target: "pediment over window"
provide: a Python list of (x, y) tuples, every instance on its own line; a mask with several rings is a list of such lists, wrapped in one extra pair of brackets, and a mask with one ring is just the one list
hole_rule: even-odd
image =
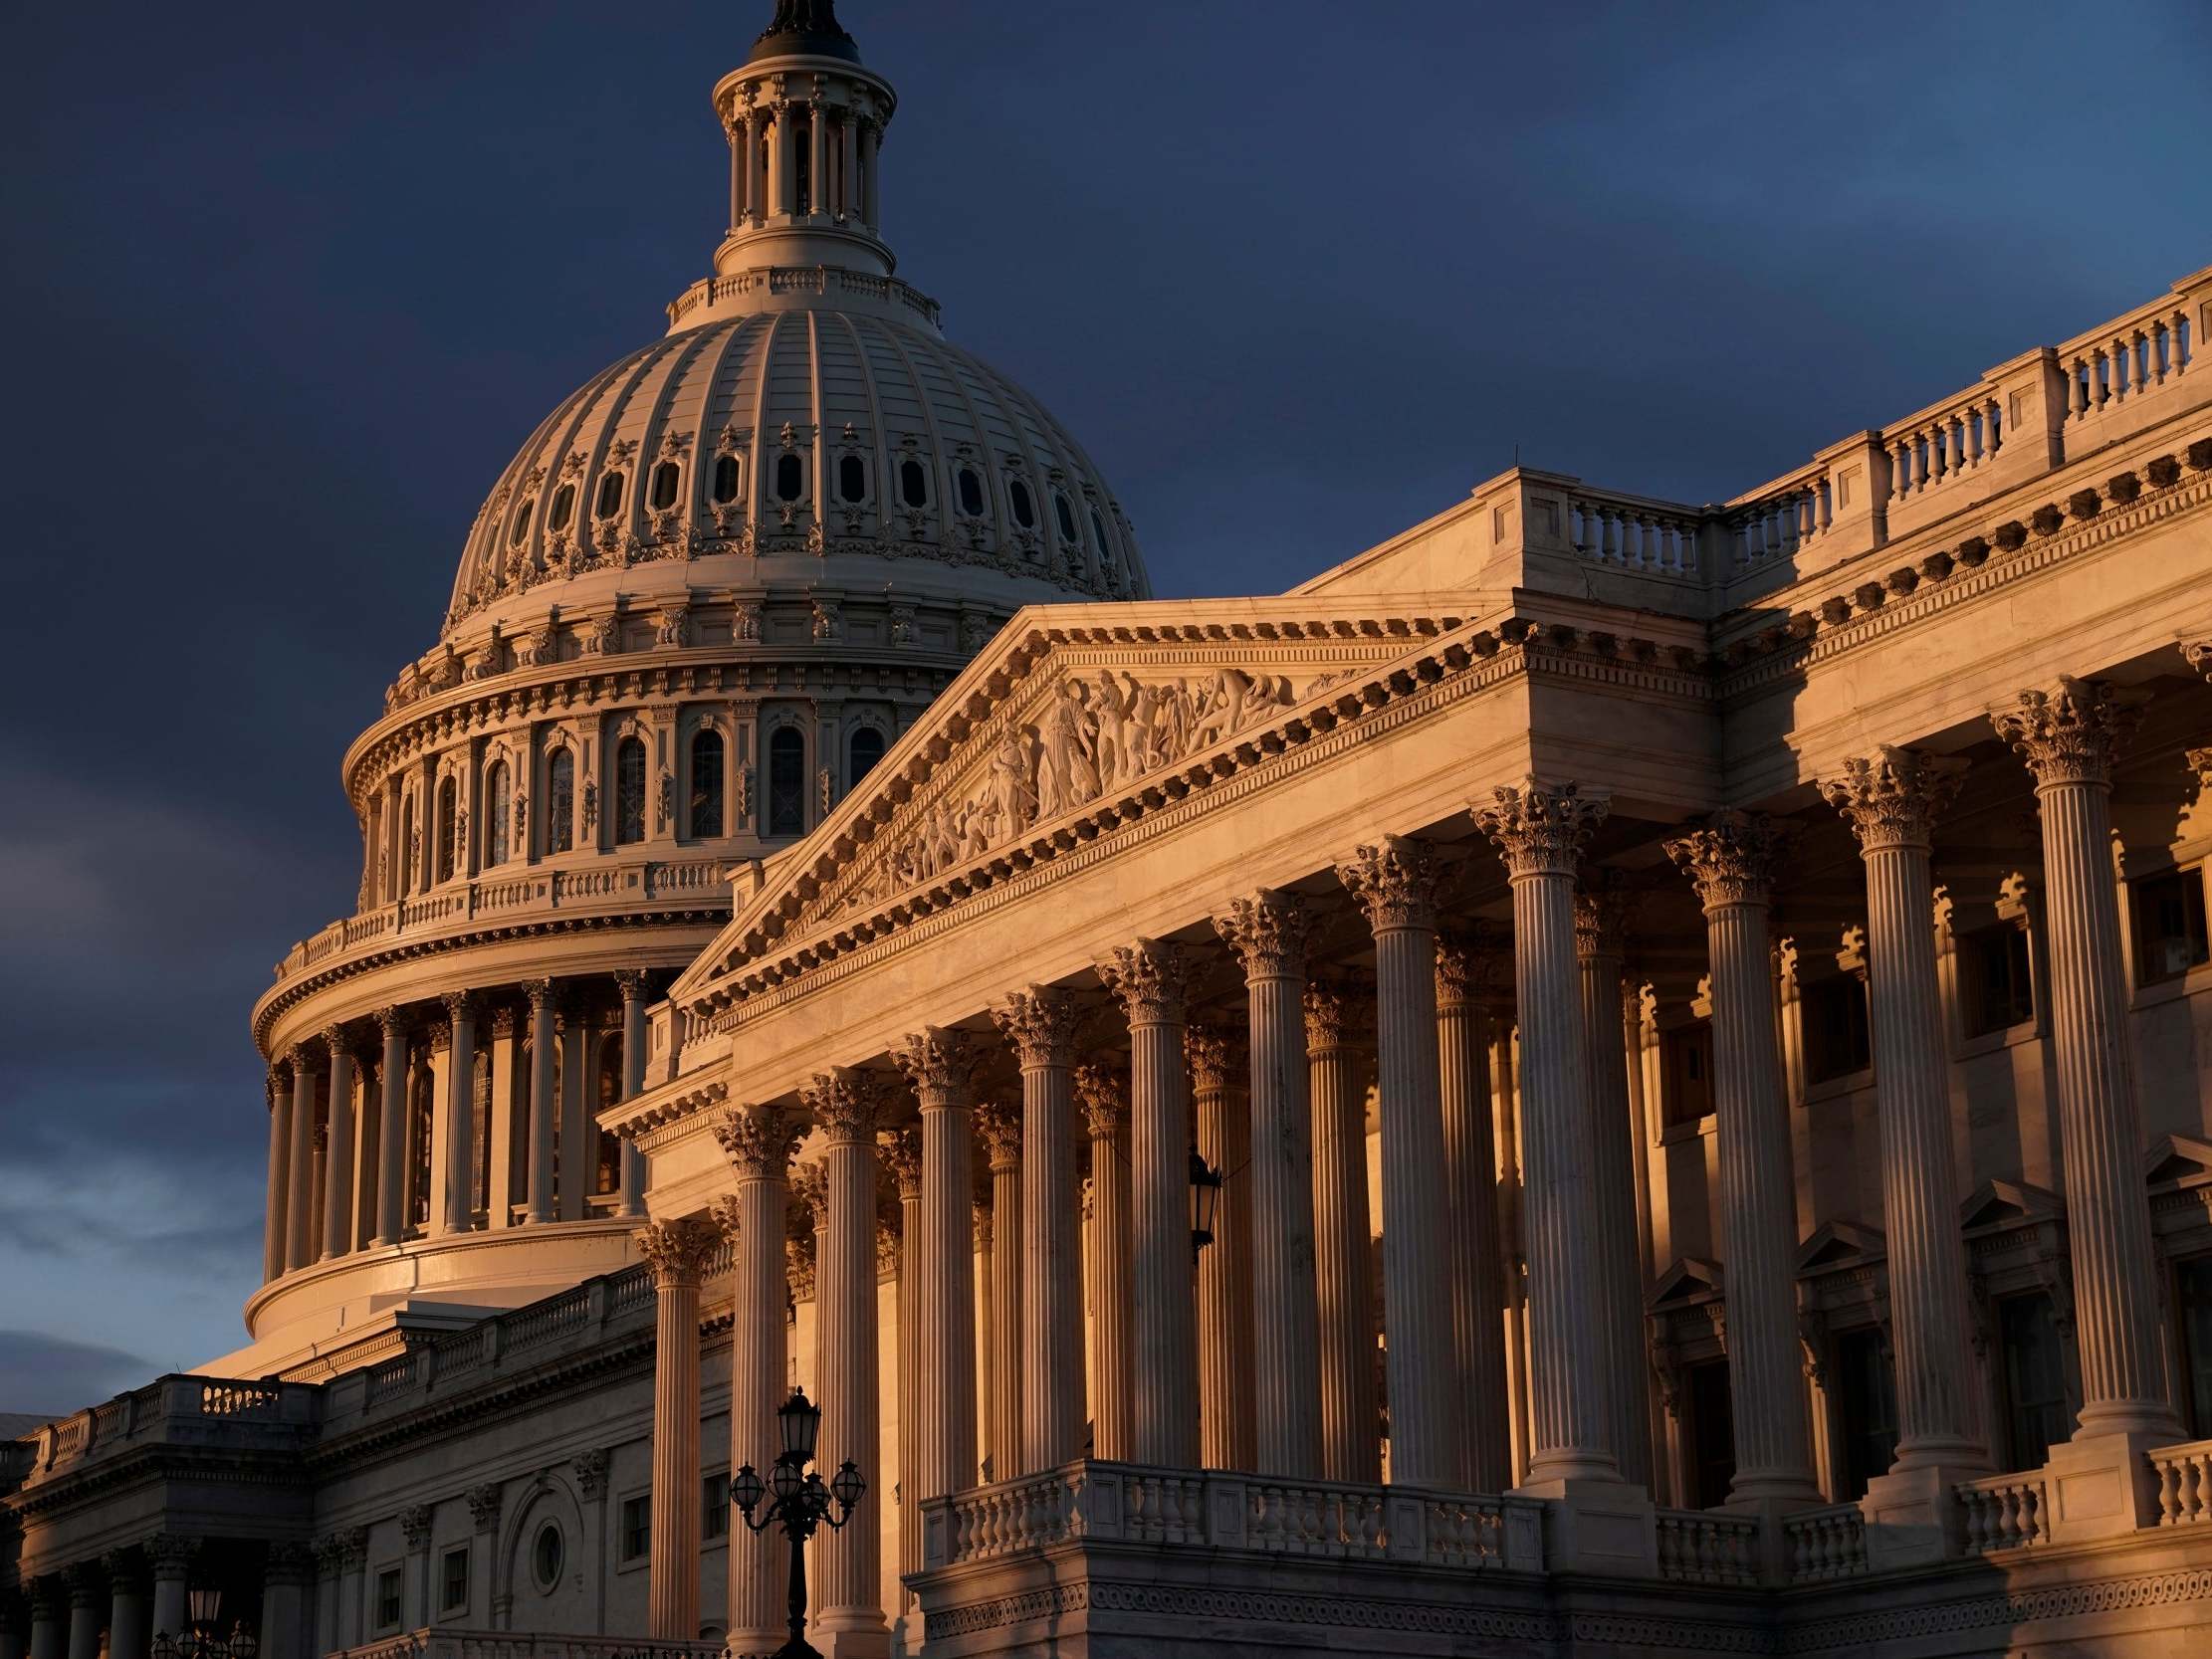
[(1960, 1226), (1969, 1231), (2029, 1225), (2049, 1221), (2064, 1221), (2065, 1201), (2053, 1191), (2030, 1183), (1993, 1179), (1984, 1183), (1960, 1203)]
[(1835, 1219), (1823, 1223), (1802, 1244), (1798, 1254), (1796, 1271), (1800, 1276), (1815, 1275), (1885, 1259), (1885, 1235), (1880, 1231), (1846, 1219)]
[(2180, 1135), (2164, 1135), (2155, 1139), (2146, 1149), (2143, 1161), (2145, 1183), (2153, 1187), (2190, 1188), (2212, 1184), (2212, 1141)]
[(1706, 1258), (1681, 1257), (1660, 1275), (1648, 1298), (1648, 1309), (1655, 1314), (1671, 1306), (1680, 1306), (1717, 1297), (1724, 1297), (1724, 1270), (1718, 1262)]

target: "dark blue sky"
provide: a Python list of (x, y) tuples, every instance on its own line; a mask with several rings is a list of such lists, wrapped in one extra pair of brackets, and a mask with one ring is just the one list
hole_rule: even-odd
[[(431, 642), (471, 514), (544, 410), (609, 359), (661, 333), (661, 306), (704, 270), (722, 218), (725, 152), (706, 96), (767, 20), (769, 0), (702, 6), (74, 6), (18, 9), (0, 75), (6, 113), (4, 503), (7, 637), (0, 659), (0, 1408), (65, 1408), (233, 1347), (258, 1263), (265, 1113), (245, 1014), (289, 942), (350, 907), (358, 853), (335, 767), (396, 668)], [(2212, 260), (2212, 16), (2200, 2), (1895, 8), (1697, 4), (845, 2), (839, 14), (904, 100), (885, 146), (884, 221), (906, 277), (944, 302), (948, 333), (1029, 385), (1081, 438), (1122, 497), (1163, 595), (1278, 590), (1442, 508), (1511, 460), (1694, 502), (1748, 489), (1851, 430), (1902, 416), (2022, 349), (2091, 327)]]

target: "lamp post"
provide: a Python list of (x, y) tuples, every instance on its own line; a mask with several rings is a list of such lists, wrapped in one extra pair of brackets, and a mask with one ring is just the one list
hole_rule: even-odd
[(1198, 1260), (1201, 1250), (1215, 1241), (1214, 1227), (1217, 1208), (1224, 1180), (1221, 1170), (1208, 1163), (1195, 1146), (1190, 1153), (1191, 1225), (1194, 1262)]
[[(823, 1522), (838, 1531), (849, 1521), (867, 1486), (851, 1459), (844, 1460), (826, 1487), (817, 1472), (807, 1473), (804, 1466), (814, 1458), (821, 1417), (821, 1410), (796, 1387), (777, 1413), (781, 1444), (766, 1485), (751, 1463), (743, 1464), (731, 1482), (732, 1497), (749, 1529), (757, 1534), (779, 1522), (790, 1544), (788, 1638), (772, 1659), (822, 1659), (804, 1637), (807, 1597), (803, 1547)], [(771, 1500), (758, 1521), (754, 1514), (766, 1495)]]
[(178, 1638), (163, 1632), (155, 1634), (151, 1648), (153, 1659), (256, 1659), (259, 1645), (255, 1636), (240, 1622), (227, 1642), (213, 1633), (222, 1602), (220, 1589), (200, 1588), (188, 1592), (189, 1628)]

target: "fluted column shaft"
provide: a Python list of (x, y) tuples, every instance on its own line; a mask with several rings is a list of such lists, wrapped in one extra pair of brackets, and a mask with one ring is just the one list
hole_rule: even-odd
[(1810, 1505), (1820, 1503), (1799, 1356), (1795, 1263), (1798, 1241), (1790, 1129), (1776, 1022), (1769, 922), (1772, 885), (1788, 839), (1771, 821), (1731, 812), (1717, 815), (1702, 829), (1666, 846), (1695, 882), (1708, 927), (1714, 1103), (1727, 1267), (1728, 1360), (1736, 1468), (1729, 1497), (1739, 1503), (1770, 1499)]
[(270, 1130), (265, 1226), (264, 1280), (273, 1280), (287, 1271), (288, 1219), (293, 1103), (292, 1077), (286, 1068), (271, 1067), (267, 1087), (270, 1111)]
[(895, 1174), (900, 1209), (899, 1270), (896, 1311), (898, 1337), (896, 1390), (900, 1519), (900, 1573), (917, 1571), (921, 1564), (920, 1465), (917, 1457), (921, 1390), (920, 1319), (922, 1195), (921, 1141), (919, 1129), (909, 1128), (897, 1131), (886, 1140), (882, 1153)]
[[(736, 1110), (715, 1131), (736, 1172), (735, 1201), (728, 1212), (734, 1232), (730, 1409), (731, 1469), (750, 1463), (765, 1473), (780, 1444), (775, 1414), (787, 1394), (785, 1216), (789, 1199), (788, 1166), (798, 1134), (794, 1122), (778, 1109)], [(785, 1632), (787, 1547), (778, 1527), (757, 1534), (734, 1526), (729, 1543), (729, 1645), (737, 1653), (764, 1650), (781, 1642)], [(686, 1490), (678, 1500), (691, 1505), (694, 1492)]]
[(531, 1006), (531, 1056), (528, 1178), (528, 1222), (549, 1223), (555, 1219), (554, 1164), (556, 1106), (555, 1090), (556, 1036), (553, 980), (549, 978), (532, 981), (528, 987)]
[(1017, 1471), (1020, 1455), (1022, 1404), (1022, 1293), (1026, 1267), (1022, 1235), (1023, 1171), (1021, 1157), (1022, 1123), (1018, 1110), (996, 1101), (978, 1108), (975, 1120), (987, 1152), (994, 1245), (988, 1267), (987, 1372), (985, 1390), (985, 1415), (988, 1439), (983, 1452), (992, 1480), (1010, 1479)]
[(2033, 769), (2040, 806), (2051, 977), (2050, 1026), (2056, 1061), (2074, 1299), (2074, 1318), (2083, 1393), (2080, 1432), (2178, 1435), (2182, 1432), (2167, 1395), (2161, 1356), (2158, 1270), (2141, 1173), (2142, 1140), (2129, 1028), (2109, 807), (2111, 763), (2139, 720), (2139, 711), (2103, 686), (2068, 679), (2051, 692), (2029, 692), (1993, 722)]
[(1871, 759), (1854, 760), (1841, 778), (1823, 782), (1823, 792), (1851, 821), (1861, 843), (1867, 885), (1870, 1021), (1880, 1141), (1898, 1435), (1893, 1469), (1986, 1464), (1970, 1394), (1974, 1371), (1966, 1347), (1970, 1321), (1950, 1124), (1948, 1060), (1933, 932), (1930, 839), (1933, 819), (1955, 791), (1961, 766), (1903, 750), (1883, 749)]
[(701, 1486), (700, 1277), (715, 1244), (712, 1229), (700, 1223), (680, 1220), (643, 1228), (636, 1236), (640, 1255), (652, 1269), (656, 1293), (656, 1337), (650, 1527), (648, 1634), (656, 1640), (692, 1640), (699, 1634), (699, 1567), (702, 1510), (695, 1497)]
[(379, 1081), (381, 1093), (378, 1126), (377, 1221), (374, 1243), (379, 1246), (395, 1245), (401, 1239), (405, 1223), (406, 1091), (408, 1063), (406, 1025), (398, 1009), (388, 1006), (377, 1013), (383, 1042)]
[(314, 1061), (306, 1047), (295, 1048), (291, 1057), (293, 1077), (290, 1166), (286, 1212), (287, 1226), (286, 1265), (292, 1271), (306, 1266), (316, 1259), (316, 1242), (313, 1237), (316, 1099)]
[(442, 1231), (451, 1234), (470, 1229), (473, 1206), (473, 1125), (476, 1059), (475, 1002), (466, 993), (449, 993), (444, 999), (449, 1015), (451, 1032), (446, 1097), (439, 1124), (441, 1164), (445, 1172), (445, 1200)]
[(808, 189), (807, 210), (811, 216), (826, 217), (830, 206), (829, 173), (827, 143), (827, 104), (817, 99), (809, 106), (808, 131)]
[(1531, 780), (1519, 788), (1500, 788), (1474, 808), (1477, 822), (1500, 848), (1512, 890), (1516, 996), (1520, 1020), (1522, 1213), (1528, 1285), (1530, 1458), (1527, 1485), (1541, 1488), (1572, 1480), (1618, 1480), (1609, 1390), (1602, 1372), (1609, 1359), (1590, 1290), (1598, 1275), (1591, 1213), (1598, 1200), (1594, 1183), (1586, 1036), (1580, 1003), (1574, 921), (1574, 879), (1581, 846), (1605, 812), (1604, 800), (1581, 795), (1573, 785), (1545, 786)]
[(1104, 1067), (1084, 1066), (1075, 1079), (1091, 1142), (1091, 1412), (1093, 1456), (1120, 1461), (1130, 1457), (1133, 1374), (1133, 1293), (1129, 1247), (1131, 1214), (1127, 1136), (1128, 1106), (1125, 1082)]
[(1457, 1400), (1464, 1417), (1465, 1487), (1483, 1493), (1503, 1492), (1512, 1482), (1493, 1126), (1488, 1056), (1489, 1018), (1474, 997), (1488, 966), (1466, 940), (1439, 941), (1438, 955), (1438, 1049), (1451, 1271), (1449, 1275)]
[(1031, 985), (994, 1013), (1016, 1053), (1022, 1078), (1020, 1254), (1024, 1257), (1019, 1328), (1019, 1431), (1012, 1474), (1054, 1468), (1082, 1453), (1083, 1368), (1080, 1217), (1072, 1079), (1074, 1007), (1065, 990)]
[(974, 1274), (973, 1153), (967, 1089), (970, 1058), (959, 1034), (933, 1029), (911, 1036), (897, 1057), (920, 1102), (922, 1121), (920, 1291), (918, 1301), (920, 1399), (916, 1424), (918, 1488), (910, 1500), (916, 1504), (974, 1485), (977, 1472), (976, 1341), (976, 1291)]
[[(647, 1063), (647, 1029), (644, 973), (623, 969), (614, 975), (620, 992), (622, 1029), (622, 1099), (628, 1100), (642, 1091)], [(645, 1212), (646, 1159), (642, 1147), (632, 1139), (621, 1139), (619, 1156), (619, 1213), (625, 1216), (642, 1216)]]
[(325, 1034), (331, 1057), (329, 1090), (328, 1141), (325, 1173), (323, 1259), (332, 1259), (351, 1252), (355, 1207), (353, 1199), (354, 1139), (353, 1110), (354, 1065), (351, 1050), (343, 1033), (334, 1029)]
[(1100, 967), (1101, 976), (1124, 1005), (1131, 1038), (1132, 1260), (1134, 1313), (1132, 1454), (1136, 1461), (1186, 1468), (1197, 1466), (1199, 1455), (1195, 1321), (1190, 1203), (1190, 1110), (1183, 1049), (1186, 968), (1180, 947), (1143, 938)]
[(1212, 1241), (1197, 1253), (1197, 1326), (1201, 1459), (1205, 1468), (1253, 1469), (1252, 1342), (1253, 1323), (1248, 1186), (1249, 1118), (1246, 1103), (1236, 1089), (1228, 1045), (1218, 1032), (1193, 1025), (1186, 1031), (1186, 1064), (1192, 1092), (1196, 1146), (1202, 1158), (1224, 1178), (1217, 1198)]
[(1376, 1338), (1366, 1154), (1364, 1058), (1353, 1040), (1358, 1019), (1343, 988), (1316, 982), (1306, 986), (1303, 1011), (1308, 1058), (1314, 1168), (1314, 1206), (1321, 1445), (1324, 1478), (1332, 1481), (1373, 1483), (1381, 1478), (1379, 1404), (1376, 1385)]

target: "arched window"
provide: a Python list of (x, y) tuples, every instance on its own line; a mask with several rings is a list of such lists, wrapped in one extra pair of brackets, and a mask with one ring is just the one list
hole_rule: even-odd
[[(617, 1104), (621, 1100), (622, 1068), (621, 1039), (619, 1033), (607, 1033), (600, 1039), (595, 1071), (596, 1093), (596, 1110), (603, 1111)], [(601, 1130), (597, 1136), (591, 1192), (597, 1195), (611, 1194), (619, 1189), (621, 1146), (618, 1137)]]
[(564, 745), (553, 750), (549, 759), (548, 772), (547, 810), (549, 825), (549, 853), (564, 853), (573, 850), (574, 820), (574, 760), (570, 749)]
[(548, 523), (550, 529), (556, 532), (565, 529), (571, 518), (575, 497), (575, 486), (571, 483), (563, 483), (556, 491), (550, 507)]
[(1010, 480), (1007, 487), (1010, 507), (1016, 523), (1023, 528), (1034, 528), (1035, 516), (1030, 494), (1025, 484), (1018, 480)]
[(697, 838), (718, 837), (724, 833), (724, 740), (719, 730), (709, 727), (696, 731), (690, 747), (690, 834)]
[(615, 806), (615, 841), (617, 845), (641, 842), (645, 837), (646, 794), (646, 753), (643, 741), (634, 735), (622, 738), (616, 749)]
[(663, 461), (654, 470), (651, 481), (650, 504), (655, 510), (665, 510), (676, 505), (681, 470), (675, 461)]
[(621, 507), (625, 478), (621, 472), (610, 472), (601, 479), (596, 495), (594, 511), (596, 517), (603, 518), (612, 517)]
[(851, 784), (856, 785), (883, 757), (887, 743), (882, 732), (870, 726), (862, 726), (854, 731), (848, 744), (848, 774)]
[(437, 793), (436, 829), (437, 835), (436, 864), (436, 879), (441, 882), (451, 879), (455, 873), (457, 858), (457, 798), (455, 780), (449, 776), (440, 782)]
[(485, 862), (489, 867), (506, 863), (510, 855), (511, 783), (509, 767), (504, 759), (495, 761), (489, 772), (486, 785), (487, 825)]
[(963, 513), (971, 517), (981, 517), (985, 510), (984, 496), (980, 478), (972, 469), (963, 467), (959, 472), (957, 479), (960, 505)]
[(795, 727), (785, 726), (774, 731), (769, 744), (769, 835), (802, 834), (805, 826), (805, 761), (803, 736)]
[(775, 487), (777, 498), (785, 503), (799, 500), (803, 493), (804, 483), (803, 465), (798, 455), (786, 453), (778, 457), (775, 474)]
[(867, 492), (866, 471), (865, 464), (858, 455), (845, 455), (839, 462), (839, 493), (842, 500), (848, 503), (858, 503), (864, 500)]
[(471, 1096), (471, 1166), (469, 1184), (471, 1210), (482, 1214), (489, 1209), (491, 1162), (489, 1141), (492, 1099), (492, 1058), (487, 1046), (476, 1053)]
[(712, 498), (717, 505), (726, 505), (736, 500), (739, 494), (741, 471), (738, 460), (734, 455), (723, 455), (717, 459), (713, 473)]
[(527, 534), (532, 513), (533, 503), (526, 499), (517, 510), (511, 529), (510, 545), (518, 547), (523, 543)]
[(927, 473), (918, 461), (910, 458), (901, 463), (900, 474), (902, 499), (909, 508), (919, 509), (928, 506)]
[(409, 1157), (406, 1179), (406, 1213), (410, 1225), (418, 1228), (427, 1225), (429, 1209), (433, 1105), (433, 1077), (428, 1065), (418, 1063), (410, 1073), (406, 1127)]
[(1077, 543), (1080, 537), (1073, 512), (1066, 496), (1055, 492), (1054, 503), (1058, 527), (1062, 540), (1071, 544)]
[(399, 869), (396, 890), (399, 897), (403, 898), (413, 891), (417, 857), (414, 796), (410, 793), (402, 800)]

